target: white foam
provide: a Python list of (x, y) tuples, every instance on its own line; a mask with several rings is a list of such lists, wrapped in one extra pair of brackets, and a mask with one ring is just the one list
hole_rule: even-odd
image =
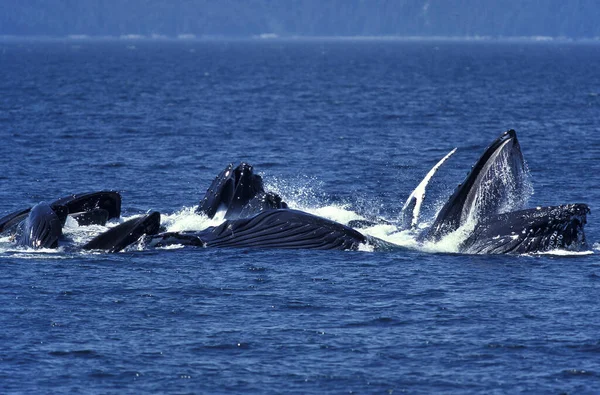
[(376, 225), (360, 231), (366, 234), (377, 238), (398, 246), (413, 249), (420, 249), (421, 245), (416, 238), (416, 234), (410, 230), (403, 230), (399, 231), (394, 225)]
[(166, 228), (167, 232), (196, 231), (202, 230), (212, 226), (217, 226), (223, 222), (223, 212), (218, 213), (213, 219), (210, 219), (204, 215), (196, 213), (197, 206), (185, 207), (179, 211), (172, 214), (161, 214), (161, 224)]
[(167, 250), (172, 250), (185, 248), (185, 246), (181, 244), (171, 244), (173, 245), (168, 245), (159, 247), (155, 247), (158, 249)]
[(554, 250), (553, 250), (531, 254), (532, 255), (541, 255), (562, 256), (580, 256), (593, 255), (594, 251), (592, 250), (580, 251), (572, 251), (566, 250), (556, 249)]
[(194, 34), (179, 34), (178, 36), (177, 34), (177, 39), (182, 40), (194, 40), (196, 39), (196, 35)]
[(123, 40), (139, 40), (147, 38), (143, 35), (137, 34), (123, 34), (125, 35), (121, 35), (119, 38)]
[(365, 243), (361, 243), (358, 247), (358, 251), (365, 252), (374, 252), (374, 246)]
[(34, 249), (35, 248), (17, 246), (11, 243), (1, 249), (0, 248), (0, 253), (17, 253), (19, 258), (28, 259), (42, 258), (45, 259), (63, 259), (67, 257), (63, 254), (64, 250), (61, 246), (55, 249), (50, 248), (46, 248)]
[(306, 208), (306, 211), (312, 214), (346, 225), (351, 221), (356, 220), (364, 220), (365, 218), (357, 213), (350, 210), (348, 208), (349, 205), (328, 205), (328, 206), (313, 208)]

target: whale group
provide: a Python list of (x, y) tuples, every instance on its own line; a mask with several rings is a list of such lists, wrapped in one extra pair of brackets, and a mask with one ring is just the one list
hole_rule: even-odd
[[(579, 251), (587, 248), (584, 229), (590, 210), (586, 204), (580, 203), (546, 207), (527, 208), (528, 188), (526, 168), (516, 132), (510, 129), (493, 141), (438, 212), (431, 224), (421, 224), (419, 217), (428, 183), (438, 169), (456, 150), (452, 151), (436, 164), (408, 198), (402, 209), (401, 219), (393, 224), (397, 229), (415, 232), (420, 242), (437, 242), (457, 232), (462, 234), (458, 252), (468, 254), (524, 254), (560, 250)], [(389, 242), (364, 234), (350, 223), (346, 225), (290, 207), (275, 192), (266, 190), (262, 179), (250, 164), (242, 163), (237, 166), (230, 164), (215, 178), (196, 208), (196, 213), (210, 218), (221, 217), (225, 220), (219, 225), (193, 231), (168, 232), (161, 225), (161, 213), (153, 211), (119, 223), (77, 247), (83, 250), (118, 252), (135, 243), (146, 249), (174, 245), (203, 247), (358, 250), (364, 244), (376, 249), (399, 248)], [(81, 225), (105, 225), (109, 220), (118, 221), (121, 214), (121, 195), (114, 190), (69, 195), (50, 202), (45, 202), (10, 213), (0, 219), (0, 236), (8, 237), (16, 246), (37, 249), (58, 247), (63, 239), (62, 230), (69, 216)]]

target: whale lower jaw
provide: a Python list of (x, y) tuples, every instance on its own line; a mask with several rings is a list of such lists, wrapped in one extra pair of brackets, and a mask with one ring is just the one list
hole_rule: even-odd
[(500, 213), (508, 208), (519, 209), (523, 206), (527, 189), (525, 180), (526, 168), (515, 130), (509, 130), (501, 135), (486, 149), (465, 179), (456, 189), (438, 213), (434, 222), (428, 231), (426, 238), (431, 241), (438, 241), (444, 236), (455, 231), (472, 219), (486, 218)]
[(227, 221), (216, 227), (209, 228), (198, 233), (200, 239), (204, 242), (206, 247), (266, 248), (291, 249), (324, 249), (357, 250), (359, 245), (367, 241), (366, 237), (357, 231), (348, 227), (333, 221), (304, 212), (290, 209), (276, 209), (262, 212), (252, 217)]

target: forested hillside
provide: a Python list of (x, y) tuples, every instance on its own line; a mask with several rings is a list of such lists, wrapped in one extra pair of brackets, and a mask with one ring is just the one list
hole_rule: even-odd
[(183, 34), (244, 37), (268, 33), (284, 36), (461, 36), (562, 36), (576, 38), (592, 38), (600, 36), (600, 0), (337, 0), (151, 0), (0, 0), (0, 35), (31, 35), (54, 36), (80, 35), (101, 36), (105, 35), (116, 36), (131, 34), (176, 36)]

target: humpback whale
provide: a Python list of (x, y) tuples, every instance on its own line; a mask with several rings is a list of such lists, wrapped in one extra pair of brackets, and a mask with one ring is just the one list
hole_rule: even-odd
[(69, 195), (50, 203), (42, 202), (34, 206), (16, 211), (0, 218), (0, 234), (10, 236), (17, 245), (32, 248), (56, 248), (68, 215), (83, 225), (97, 224), (104, 225), (108, 219), (119, 218), (121, 211), (121, 197), (119, 193), (114, 191), (95, 192)]
[(402, 209), (401, 214), (402, 226), (404, 229), (415, 228), (418, 222), (421, 208), (426, 192), (426, 187), (431, 179), (446, 160), (456, 152), (457, 148), (454, 148), (432, 168), (421, 182), (409, 196), (406, 201)]
[(561, 206), (545, 207), (540, 207), (509, 212), (484, 218), (475, 228), (468, 238), (461, 244), (460, 251), (464, 253), (477, 254), (522, 254), (548, 251), (557, 249), (572, 250), (577, 251), (586, 245), (584, 227), (589, 209), (585, 204), (570, 204)]
[[(104, 224), (108, 219), (119, 218), (121, 211), (121, 197), (119, 193), (114, 191), (101, 191), (97, 192), (84, 193), (69, 195), (59, 199), (49, 204), (53, 210), (60, 206), (64, 206), (69, 214), (82, 224)], [(33, 207), (29, 207), (14, 212), (0, 218), (0, 234), (13, 234), (18, 224), (26, 219)]]
[(261, 176), (254, 173), (252, 166), (246, 163), (240, 163), (235, 169), (231, 163), (216, 177), (206, 192), (197, 209), (196, 213), (205, 215), (212, 219), (218, 212), (223, 211), (225, 219), (233, 219), (247, 217), (261, 212), (259, 211), (282, 208), (287, 208), (287, 204), (276, 194), (272, 192), (265, 192)]
[(104, 250), (108, 252), (118, 252), (137, 241), (144, 235), (152, 235), (157, 234), (160, 228), (160, 213), (156, 212), (151, 212), (140, 217), (134, 218), (120, 224), (97, 236), (81, 247), (86, 250)]
[(16, 231), (14, 237), (17, 245), (36, 249), (41, 248), (56, 248), (58, 245), (58, 240), (62, 233), (62, 228), (66, 220), (68, 212), (65, 206), (56, 205), (52, 207), (45, 202), (41, 202), (30, 209), (26, 218), (17, 225)]
[[(458, 247), (458, 252), (484, 254), (505, 253), (519, 254), (542, 252), (559, 248), (577, 250), (586, 247), (584, 229), (589, 208), (584, 203), (531, 209), (524, 208), (529, 192), (526, 177), (527, 170), (515, 130), (510, 130), (501, 134), (482, 154), (465, 179), (448, 199), (431, 224), (419, 237), (420, 241), (436, 242), (445, 236), (470, 224), (467, 235)], [(177, 244), (205, 247), (333, 249), (356, 250), (362, 244), (370, 244), (379, 249), (390, 248), (390, 244), (333, 221), (304, 212), (287, 208), (280, 197), (264, 190), (260, 176), (254, 174), (252, 166), (242, 162), (236, 169), (231, 164), (217, 176), (206, 193), (197, 211), (211, 217), (218, 211), (225, 211), (225, 221), (218, 226), (198, 231), (176, 232), (165, 232), (145, 237), (144, 243), (149, 246), (162, 246)], [(415, 229), (427, 184), (437, 170), (456, 150), (453, 150), (435, 165), (407, 200), (398, 229)]]
[[(528, 196), (528, 186), (526, 182), (526, 167), (515, 130), (509, 130), (498, 137), (484, 152), (464, 180), (456, 189), (437, 214), (433, 223), (421, 236), (421, 240), (438, 241), (443, 237), (462, 228), (468, 231), (467, 237), (458, 248), (460, 253), (483, 254), (511, 253), (516, 254), (543, 252), (558, 249), (579, 250), (587, 247), (585, 238), (584, 227), (590, 210), (586, 204), (574, 204), (528, 209), (523, 208)], [(469, 224), (473, 229), (466, 229)]]
[[(224, 220), (220, 225), (194, 231), (168, 232), (160, 226), (161, 214), (155, 211), (136, 217), (117, 225), (98, 235), (83, 245), (81, 249), (117, 252), (138, 241), (144, 246), (157, 247), (175, 244), (202, 247), (357, 250), (366, 243), (379, 249), (398, 247), (331, 220), (291, 208), (275, 193), (265, 190), (262, 179), (248, 163), (242, 163), (237, 166), (230, 164), (215, 178), (199, 203), (196, 212), (211, 219), (222, 213)], [(455, 190), (436, 215), (433, 223), (417, 237), (422, 242), (436, 242), (448, 235), (459, 230), (465, 234), (458, 248), (458, 252), (472, 254), (510, 254), (537, 253), (556, 249), (579, 250), (586, 247), (584, 228), (590, 211), (587, 205), (580, 203), (546, 207), (524, 208), (528, 195), (527, 171), (516, 132), (510, 129), (498, 137), (482, 154), (464, 180)], [(101, 191), (67, 196), (50, 203), (41, 203), (9, 214), (0, 219), (0, 235), (10, 235), (17, 245), (33, 248), (54, 248), (58, 245), (66, 219), (70, 217), (82, 224), (105, 224), (107, 220), (121, 217), (121, 195), (113, 191)], [(454, 153), (455, 148), (435, 165), (411, 194), (404, 205), (397, 229), (418, 232), (419, 213), (429, 181), (448, 158)], [(374, 223), (390, 223), (381, 219)]]
[(465, 179), (456, 189), (441, 209), (427, 233), (427, 239), (437, 241), (443, 236), (456, 230), (470, 220), (476, 220), (497, 214), (510, 205), (521, 205), (526, 173), (525, 164), (515, 130), (509, 130), (501, 135), (486, 149)]
[(210, 247), (301, 249), (320, 249), (357, 250), (360, 245), (373, 239), (351, 228), (331, 220), (304, 212), (290, 209), (274, 209), (261, 212), (251, 217), (225, 221), (218, 226), (208, 228), (198, 232), (169, 232), (146, 237), (144, 243), (149, 246), (160, 247), (175, 244)]
[(242, 163), (235, 168), (230, 164), (216, 177), (202, 199), (196, 212), (212, 218), (219, 212), (224, 212), (225, 221), (220, 225), (199, 231), (167, 232), (146, 235), (143, 242), (148, 246), (159, 247), (176, 244), (192, 246), (211, 247), (322, 249), (358, 249), (359, 245), (370, 239), (353, 229), (333, 221), (304, 212), (290, 209), (275, 192), (265, 191), (262, 178), (253, 172), (253, 167), (246, 163)]

